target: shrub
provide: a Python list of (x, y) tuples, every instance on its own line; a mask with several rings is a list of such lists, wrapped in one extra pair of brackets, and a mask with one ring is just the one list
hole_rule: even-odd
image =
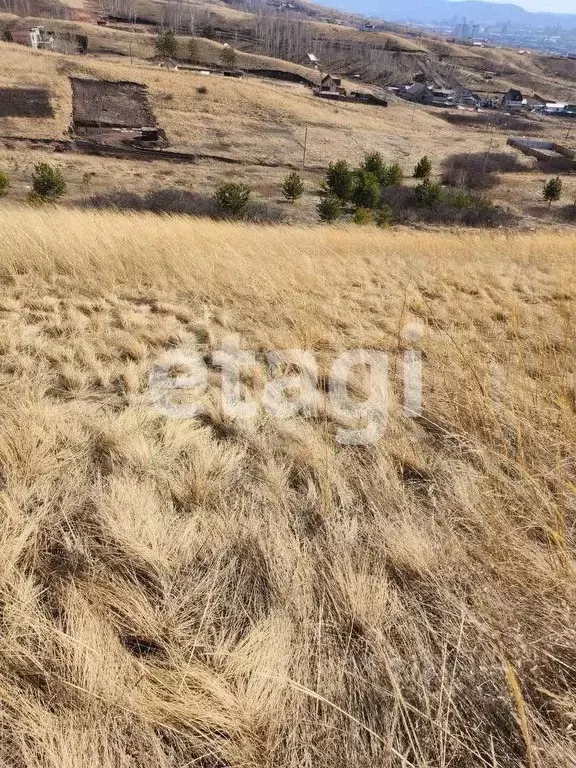
[(376, 176), (365, 171), (359, 171), (356, 175), (354, 190), (352, 196), (352, 200), (357, 208), (373, 209), (377, 207), (380, 201), (381, 193), (381, 186)]
[(426, 155), (419, 160), (414, 169), (414, 178), (419, 179), (427, 179), (431, 176), (432, 168), (432, 163)]
[(8, 176), (4, 172), (0, 171), (0, 197), (5, 195), (10, 184), (10, 180)]
[(396, 162), (387, 166), (381, 180), (382, 186), (397, 186), (403, 183), (404, 174), (400, 165)]
[(544, 185), (543, 194), (544, 198), (548, 203), (550, 208), (552, 203), (560, 200), (562, 195), (563, 183), (559, 177), (550, 180)]
[(317, 207), (317, 210), (320, 220), (327, 223), (330, 223), (338, 219), (342, 213), (342, 201), (337, 197), (333, 195), (327, 195), (321, 199)]
[(200, 95), (205, 95), (208, 93), (208, 89), (207, 86), (199, 86), (197, 89), (197, 93)]
[(66, 184), (62, 172), (57, 168), (51, 166), (45, 163), (41, 163), (35, 166), (32, 178), (32, 186), (33, 192), (29, 198), (30, 202), (42, 202), (53, 201), (64, 195), (66, 191)]
[(236, 69), (238, 61), (238, 57), (237, 53), (234, 49), (227, 45), (222, 49), (220, 56), (221, 62), (226, 69)]
[(221, 210), (226, 214), (232, 216), (238, 216), (242, 214), (250, 201), (251, 191), (245, 184), (231, 183), (226, 183), (217, 188), (215, 195)]
[(455, 154), (445, 159), (442, 164), (442, 182), (448, 186), (463, 187), (470, 189), (490, 189), (498, 184), (498, 173), (521, 171), (525, 171), (527, 166), (514, 154), (503, 152), (490, 154), (482, 153), (465, 153)]
[(386, 228), (390, 226), (394, 223), (395, 217), (394, 210), (388, 205), (383, 205), (376, 213), (375, 222), (378, 227), (382, 228)]
[(297, 172), (291, 172), (284, 180), (282, 184), (282, 193), (287, 200), (293, 203), (300, 198), (301, 198), (304, 193), (304, 182)]
[(387, 168), (386, 164), (382, 156), (379, 152), (375, 151), (366, 155), (363, 162), (360, 167), (360, 170), (375, 176), (380, 183), (382, 181), (386, 172)]
[(422, 184), (418, 185), (415, 189), (416, 198), (421, 205), (428, 207), (432, 207), (442, 201), (444, 195), (444, 191), (441, 185), (436, 183), (432, 183), (428, 181), (424, 181)]
[(357, 208), (354, 214), (353, 219), (354, 223), (358, 225), (367, 225), (372, 223), (373, 217), (373, 213), (370, 209), (364, 208)]
[(342, 160), (330, 164), (326, 176), (325, 187), (329, 195), (337, 197), (341, 201), (347, 202), (351, 199), (354, 189), (354, 175), (346, 161)]
[(172, 58), (176, 56), (177, 52), (177, 41), (174, 34), (171, 30), (167, 30), (158, 34), (155, 43), (156, 55), (167, 58)]

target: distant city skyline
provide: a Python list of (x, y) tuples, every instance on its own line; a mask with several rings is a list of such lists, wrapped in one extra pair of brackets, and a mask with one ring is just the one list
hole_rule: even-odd
[(574, 0), (488, 0), (493, 2), (518, 5), (528, 11), (533, 11), (557, 13), (576, 14), (576, 10), (574, 6)]

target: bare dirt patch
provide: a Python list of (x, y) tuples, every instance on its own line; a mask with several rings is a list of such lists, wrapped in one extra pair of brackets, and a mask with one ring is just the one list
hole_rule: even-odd
[(117, 82), (71, 78), (73, 98), (73, 125), (76, 133), (81, 133), (86, 129), (94, 128), (101, 129), (117, 128), (124, 129), (136, 129), (144, 127), (153, 127), (157, 125), (156, 119), (148, 103), (148, 90), (146, 86), (130, 82)]
[(51, 118), (55, 116), (51, 105), (49, 92), (45, 89), (27, 88), (0, 88), (0, 118), (13, 117), (36, 118)]

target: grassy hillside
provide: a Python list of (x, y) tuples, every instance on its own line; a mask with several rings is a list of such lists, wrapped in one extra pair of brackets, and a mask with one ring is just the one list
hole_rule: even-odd
[[(315, 98), (306, 86), (252, 78), (232, 80), (214, 75), (207, 77), (187, 71), (166, 71), (138, 56), (145, 54), (134, 46), (134, 58), (105, 55), (83, 57), (29, 50), (17, 45), (0, 43), (3, 66), (0, 76), (0, 87), (39, 87), (49, 90), (55, 117), (38, 119), (15, 117), (0, 118), (0, 169), (8, 173), (12, 181), (9, 197), (23, 200), (28, 192), (33, 166), (42, 160), (62, 165), (69, 187), (68, 198), (77, 199), (118, 189), (140, 192), (174, 186), (211, 193), (218, 183), (232, 179), (248, 182), (257, 196), (276, 202), (280, 199), (279, 186), (289, 167), (301, 167), (306, 128), (308, 133), (306, 185), (308, 190), (303, 202), (289, 211), (292, 217), (314, 221), (320, 170), (341, 157), (357, 164), (367, 151), (380, 150), (388, 161), (398, 161), (408, 176), (424, 153), (433, 160), (435, 174), (439, 174), (441, 161), (453, 153), (509, 152), (506, 141), (509, 134), (504, 125), (488, 133), (485, 126), (464, 128), (446, 123), (440, 111), (415, 106), (400, 100), (392, 101), (387, 109), (366, 105), (336, 104)], [(135, 81), (148, 85), (151, 105), (174, 150), (226, 157), (241, 163), (233, 166), (204, 159), (195, 165), (178, 166), (170, 163), (145, 163), (125, 160), (99, 159), (78, 155), (56, 155), (49, 149), (34, 149), (10, 138), (61, 139), (67, 137), (73, 112), (69, 76)], [(551, 219), (550, 213), (540, 204), (545, 175), (536, 171), (503, 175), (493, 197), (529, 218)], [(563, 121), (545, 120), (534, 124), (538, 134), (564, 142), (567, 130)], [(575, 177), (564, 178), (564, 201), (571, 203), (576, 195)], [(129, 49), (130, 33), (104, 29), (103, 33)], [(261, 164), (278, 164), (276, 169)]]
[[(573, 767), (576, 700), (574, 443), (576, 439), (574, 235), (523, 236), (384, 233), (355, 229), (255, 228), (182, 219), (7, 208), (0, 219), (2, 297), (0, 303), (0, 526), (2, 762), (16, 767), (177, 768), (184, 766), (364, 768), (368, 766)], [(262, 353), (299, 347), (315, 352), (323, 376), (341, 351), (360, 347), (389, 351), (389, 417), (384, 437), (372, 447), (339, 446), (334, 437), (341, 423), (320, 387), (313, 414), (282, 422), (261, 411), (254, 422), (233, 421), (221, 411), (218, 370), (210, 355), (234, 332), (259, 358), (242, 380), (248, 392), (260, 391), (266, 377)], [(147, 381), (154, 362), (175, 348), (201, 353), (210, 367), (202, 419), (169, 419), (151, 406)], [(404, 356), (413, 322), (422, 334), (424, 405), (421, 418), (407, 419), (401, 410)], [(359, 371), (354, 390), (362, 398), (363, 380)], [(174, 375), (185, 373), (175, 357)]]

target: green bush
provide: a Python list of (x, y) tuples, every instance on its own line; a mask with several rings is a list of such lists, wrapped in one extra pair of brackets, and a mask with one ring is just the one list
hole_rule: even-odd
[(381, 196), (381, 186), (376, 176), (370, 173), (360, 170), (356, 175), (355, 184), (352, 196), (352, 200), (357, 208), (375, 209), (379, 204)]
[(375, 222), (378, 227), (382, 228), (386, 228), (390, 226), (394, 223), (395, 215), (393, 210), (389, 205), (385, 205), (376, 212)]
[(221, 210), (226, 214), (232, 216), (239, 216), (244, 212), (250, 200), (251, 192), (250, 188), (244, 184), (232, 183), (224, 183), (216, 191), (216, 199)]
[(387, 164), (379, 152), (373, 152), (366, 155), (363, 162), (360, 167), (359, 171), (367, 173), (375, 177), (382, 186), (387, 186), (398, 185), (402, 183), (404, 176), (402, 169), (398, 163)]
[(354, 190), (354, 175), (347, 162), (343, 160), (330, 164), (326, 175), (325, 188), (329, 195), (337, 197), (341, 201), (346, 202), (350, 201)]
[(327, 195), (321, 199), (317, 207), (317, 210), (320, 220), (324, 222), (329, 223), (336, 221), (342, 215), (342, 203), (340, 199), (333, 195)]
[(558, 177), (549, 180), (545, 185), (543, 192), (544, 199), (549, 203), (549, 208), (553, 202), (557, 202), (561, 199), (563, 187), (563, 181)]
[(376, 177), (381, 182), (386, 172), (387, 168), (386, 164), (382, 156), (379, 152), (375, 151), (366, 155), (363, 162), (360, 167), (360, 170), (370, 174)]
[(35, 166), (32, 178), (32, 193), (29, 199), (32, 202), (46, 202), (53, 201), (64, 195), (66, 191), (66, 183), (60, 169), (51, 166), (45, 163), (41, 163)]
[(305, 189), (303, 179), (295, 172), (291, 172), (284, 180), (282, 184), (282, 193), (287, 200), (293, 203), (303, 196)]
[(470, 207), (475, 201), (472, 195), (466, 189), (458, 189), (451, 191), (446, 197), (449, 204), (460, 210)]
[(429, 179), (431, 175), (432, 169), (432, 163), (426, 155), (419, 160), (414, 169), (414, 178), (419, 179)]
[(380, 180), (383, 186), (397, 186), (403, 183), (404, 174), (400, 165), (396, 162), (386, 166), (384, 174)]
[(360, 207), (356, 209), (353, 218), (354, 223), (361, 226), (371, 224), (373, 220), (373, 212), (369, 209)]
[(0, 197), (5, 195), (10, 184), (10, 180), (8, 176), (4, 172), (0, 171)]
[(171, 30), (166, 30), (168, 31), (161, 32), (156, 36), (155, 47), (157, 55), (166, 58), (172, 58), (176, 56), (177, 52), (177, 41), (175, 35)]
[(439, 184), (430, 182), (427, 180), (415, 188), (415, 192), (417, 200), (421, 205), (428, 207), (432, 207), (441, 202), (444, 197), (444, 188)]

